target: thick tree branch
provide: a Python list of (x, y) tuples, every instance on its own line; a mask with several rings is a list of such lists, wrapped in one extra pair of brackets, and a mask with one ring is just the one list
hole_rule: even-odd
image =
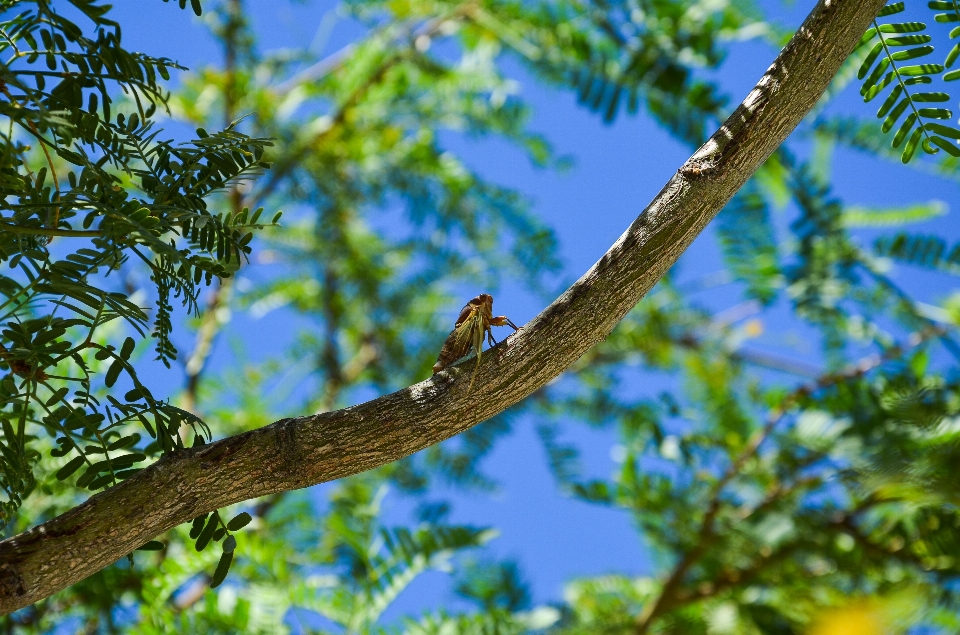
[(453, 367), (425, 381), (369, 402), (330, 413), (289, 419), (201, 447), (176, 451), (132, 478), (92, 498), (71, 511), (0, 544), (0, 611), (7, 613), (42, 599), (110, 564), (161, 533), (200, 514), (244, 500), (345, 477), (400, 459), (459, 433), (513, 405), (550, 381), (610, 332), (667, 271), (716, 214), (812, 108), (885, 0), (821, 0), (784, 50), (740, 106), (704, 146), (693, 155), (605, 255), (586, 274), (525, 327), (483, 357), (471, 395), (467, 389), (474, 362)]

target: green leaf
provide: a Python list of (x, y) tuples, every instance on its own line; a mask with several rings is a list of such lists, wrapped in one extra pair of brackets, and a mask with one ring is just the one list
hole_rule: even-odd
[(82, 476), (78, 479), (76, 483), (78, 487), (84, 488), (97, 478), (100, 473), (106, 470), (109, 470), (109, 465), (108, 461), (104, 460), (96, 462), (89, 466)]
[(922, 117), (936, 119), (952, 119), (952, 111), (940, 108), (922, 108), (918, 110), (918, 114)]
[(945, 67), (950, 68), (956, 60), (960, 52), (960, 42), (951, 49), (946, 58), (944, 63)]
[(909, 360), (909, 365), (911, 369), (918, 378), (923, 378), (927, 371), (930, 359), (929, 348), (924, 348), (917, 351)]
[(112, 451), (124, 448), (136, 444), (141, 439), (141, 435), (139, 433), (135, 433), (128, 436), (124, 436), (109, 444), (108, 451)]
[(924, 129), (944, 137), (960, 140), (960, 130), (937, 123), (934, 122), (924, 123)]
[(911, 136), (904, 149), (900, 160), (905, 164), (907, 163), (912, 159), (920, 140), (924, 133), (922, 127), (918, 127)]
[(879, 32), (884, 33), (909, 33), (922, 31), (926, 29), (925, 23), (913, 21), (915, 22), (896, 23), (880, 25)]
[(935, 48), (932, 46), (921, 46), (915, 48), (896, 52), (891, 55), (891, 59), (894, 61), (902, 61), (919, 58), (933, 52)]
[(189, 533), (190, 538), (195, 540), (200, 534), (203, 529), (205, 520), (206, 520), (208, 515), (204, 514), (197, 517), (192, 521), (192, 525), (191, 529)]
[(121, 372), (125, 366), (124, 362), (120, 360), (115, 360), (109, 368), (105, 376), (104, 382), (107, 387), (112, 387), (116, 382)]
[(919, 236), (911, 235), (901, 232), (892, 237), (884, 236), (878, 239), (874, 245), (874, 249), (878, 255), (891, 258), (914, 265), (942, 270), (957, 275), (957, 268), (952, 258), (943, 257), (948, 253), (958, 253), (959, 246), (949, 249), (942, 239), (932, 236)]
[(890, 94), (881, 106), (877, 113), (877, 118), (883, 118), (889, 111), (897, 101), (903, 91), (902, 85), (897, 84), (891, 92)]
[(901, 1), (884, 6), (877, 15), (877, 17), (884, 17), (896, 14), (904, 11), (905, 7), (905, 3)]
[(137, 548), (136, 550), (141, 551), (159, 551), (164, 549), (165, 547), (163, 543), (156, 540), (152, 540)]
[(233, 552), (236, 548), (237, 543), (235, 537), (231, 535), (227, 537), (224, 541), (222, 546), (224, 552)]
[(879, 55), (883, 50), (883, 43), (878, 41), (865, 58), (858, 71), (857, 77), (862, 80), (867, 74)]
[(195, 549), (199, 552), (203, 550), (208, 544), (219, 524), (217, 513), (212, 513), (206, 524), (196, 540)]
[(901, 145), (917, 120), (917, 116), (915, 113), (911, 113), (904, 121), (894, 138), (892, 142), (892, 147), (897, 148)]
[(944, 71), (944, 67), (940, 64), (923, 64), (921, 65), (916, 65), (903, 67), (897, 70), (901, 76), (907, 76), (934, 75), (942, 73)]
[(84, 464), (85, 460), (83, 456), (78, 456), (71, 460), (61, 468), (57, 472), (55, 476), (58, 480), (64, 480), (74, 473)]
[(887, 133), (892, 129), (896, 122), (903, 113), (909, 104), (909, 97), (904, 97), (897, 106), (882, 123), (881, 130), (883, 133)]
[(62, 400), (62, 399), (69, 391), (69, 387), (62, 387), (57, 389), (45, 403), (45, 405), (49, 407)]
[(888, 72), (879, 83), (870, 87), (864, 94), (864, 101), (869, 102), (884, 90), (889, 85), (894, 81), (895, 77), (894, 72)]
[(948, 205), (942, 200), (932, 200), (927, 202), (912, 204), (899, 207), (883, 208), (873, 208), (854, 206), (847, 207), (843, 210), (842, 219), (843, 225), (848, 228), (876, 227), (901, 225), (922, 222), (938, 217), (946, 215), (949, 209)]
[(231, 519), (227, 525), (228, 530), (233, 531), (238, 531), (247, 525), (252, 519), (251, 515), (246, 512), (242, 512)]
[(128, 360), (134, 349), (136, 345), (136, 343), (132, 337), (127, 337), (124, 342), (120, 351), (120, 357), (124, 360)]
[(889, 58), (884, 57), (877, 65), (873, 72), (870, 75), (864, 82), (860, 92), (865, 96), (868, 92), (881, 78), (886, 70), (890, 65), (890, 62)]
[(922, 92), (911, 95), (911, 99), (913, 102), (920, 103), (945, 102), (950, 101), (950, 97), (947, 93), (941, 92)]
[(120, 456), (112, 459), (111, 463), (114, 469), (123, 469), (129, 467), (133, 464), (147, 459), (145, 455), (136, 451), (134, 453), (126, 454)]
[(889, 37), (884, 40), (888, 47), (897, 46), (902, 46), (922, 44), (932, 41), (932, 36), (924, 34), (922, 35), (909, 35), (897, 37)]
[[(723, 210), (718, 219), (718, 234), (724, 259), (736, 280), (746, 283), (748, 294), (765, 305), (775, 301), (782, 281), (781, 268), (778, 257), (776, 236), (766, 198), (757, 188), (749, 186), (740, 191)], [(758, 174), (768, 171), (764, 168)]]
[(931, 139), (931, 143), (944, 150), (953, 157), (960, 157), (960, 147), (958, 147), (954, 144), (938, 136), (933, 136)]
[(11, 395), (18, 395), (18, 390), (16, 386), (16, 383), (12, 377), (8, 376), (2, 380), (2, 386), (5, 392)]
[(233, 551), (227, 552), (225, 551), (221, 556), (218, 564), (211, 581), (210, 588), (217, 588), (225, 579), (229, 571), (233, 557)]

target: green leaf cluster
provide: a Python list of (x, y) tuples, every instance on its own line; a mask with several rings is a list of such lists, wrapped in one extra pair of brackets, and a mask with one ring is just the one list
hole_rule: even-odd
[[(718, 218), (712, 237), (722, 257), (720, 272), (689, 278), (690, 257), (563, 377), (511, 411), (413, 457), (306, 493), (285, 493), (205, 515), (144, 545), (134, 556), (8, 619), (9, 627), (39, 633), (76, 621), (88, 632), (337, 633), (803, 633), (840, 611), (871, 613), (894, 633), (918, 626), (957, 630), (956, 423), (960, 402), (952, 305), (922, 304), (888, 272), (891, 267), (919, 265), (953, 273), (955, 258), (944, 236), (901, 232), (901, 225), (940, 218), (947, 210), (923, 191), (909, 204), (868, 206), (845, 200), (829, 169), (836, 140), (881, 159), (943, 148), (938, 161), (909, 163), (956, 180), (958, 163), (933, 137), (952, 143), (932, 108), (932, 82), (948, 78), (955, 52), (937, 70), (926, 62), (936, 33), (903, 18), (903, 5), (890, 5), (802, 134), (816, 134), (813, 152), (792, 140), (775, 153)], [(499, 279), (548, 297), (559, 260), (555, 237), (521, 194), (487, 180), (453, 151), (461, 137), (494, 137), (526, 152), (535, 165), (557, 165), (548, 141), (529, 130), (530, 110), (507, 71), (512, 59), (609, 122), (642, 106), (683, 145), (698, 145), (730, 102), (715, 77), (733, 40), (751, 35), (777, 40), (780, 32), (747, 3), (673, 2), (450, 3), (432, 0), (350, 1), (342, 7), (364, 31), (349, 47), (326, 58), (309, 49), (262, 51), (242, 1), (226, 0), (205, 13), (227, 61), (189, 74), (167, 102), (172, 116), (200, 130), (188, 145), (162, 141), (134, 105), (102, 126), (126, 141), (88, 152), (95, 163), (109, 151), (132, 159), (100, 165), (126, 197), (138, 203), (125, 217), (103, 213), (84, 227), (79, 203), (63, 202), (57, 231), (95, 231), (89, 252), (61, 258), (46, 216), (61, 188), (52, 188), (24, 221), (34, 249), (59, 255), (32, 276), (57, 276), (57, 296), (28, 296), (45, 282), (4, 282), (21, 317), (3, 330), (9, 415), (3, 424), (3, 473), (20, 528), (76, 505), (78, 487), (107, 486), (155, 455), (182, 447), (192, 428), (194, 443), (259, 427), (284, 416), (333, 409), (425, 377), (467, 285), (494, 292)], [(620, 516), (637, 528), (636, 546), (625, 545), (622, 569), (573, 579), (551, 606), (535, 606), (520, 562), (500, 561), (487, 546), (495, 530), (456, 523), (453, 493), (487, 494), (498, 486), (484, 461), (514, 429), (535, 424), (559, 488), (566, 496)], [(156, 401), (138, 378), (132, 361), (151, 322), (138, 303), (109, 291), (100, 276), (146, 271), (161, 314), (178, 298), (201, 312), (179, 402)], [(871, 100), (883, 95), (891, 135), (915, 115), (894, 151), (868, 122), (833, 115), (831, 100), (861, 68)], [(398, 617), (395, 602), (429, 571), (451, 572), (456, 602)], [(267, 228), (254, 261), (270, 274), (235, 272), (260, 217), (249, 209), (288, 208), (286, 225)], [(281, 313), (296, 330), (287, 351), (244, 350), (243, 338)], [(204, 367), (218, 334), (233, 337), (235, 364), (218, 374)], [(81, 364), (94, 380), (73, 393), (52, 374)], [(41, 151), (23, 149), (23, 165), (49, 182), (53, 173)], [(609, 460), (582, 446), (587, 433), (613, 441)], [(221, 134), (204, 132), (242, 113), (250, 115)], [(652, 557), (649, 571), (630, 569), (643, 550)], [(45, 435), (34, 410), (65, 433)], [(936, 23), (952, 21), (950, 9), (935, 2)], [(207, 282), (216, 289), (205, 306), (196, 293)], [(173, 320), (151, 327), (169, 342)], [(260, 324), (230, 323), (239, 310)], [(43, 314), (45, 297), (65, 315)], [(267, 162), (272, 169), (240, 184)]]
[[(960, 77), (960, 73), (944, 71), (957, 59), (956, 47), (948, 55), (944, 64), (932, 63), (914, 63), (933, 54), (932, 36), (925, 34), (926, 24), (918, 21), (878, 23), (875, 19), (873, 28), (867, 30), (860, 43), (861, 48), (872, 44), (862, 63), (856, 77), (863, 81), (860, 92), (865, 102), (871, 101), (893, 86), (876, 114), (882, 120), (881, 131), (886, 134), (896, 128), (891, 143), (893, 148), (898, 149), (903, 146), (901, 157), (902, 163), (909, 163), (919, 146), (928, 154), (937, 154), (941, 149), (954, 157), (960, 157), (960, 151), (955, 142), (960, 136), (960, 130), (953, 125), (939, 122), (952, 120), (952, 110), (927, 105), (950, 101), (950, 94), (940, 91), (924, 91), (916, 87), (932, 84), (935, 78), (950, 81)], [(934, 17), (938, 23), (958, 21), (960, 17), (952, 3), (934, 0), (928, 3), (931, 10), (949, 10)], [(884, 18), (905, 12), (905, 2), (895, 2), (884, 7), (877, 18)], [(957, 36), (955, 28), (950, 37)]]
[[(0, 276), (0, 367), (5, 372), (0, 408), (4, 431), (0, 481), (6, 494), (0, 525), (11, 522), (24, 498), (34, 490), (37, 431), (55, 440), (52, 456), (65, 462), (52, 470), (58, 480), (76, 478), (76, 486), (96, 491), (133, 475), (146, 458), (184, 446), (181, 434), (192, 427), (200, 436), (210, 432), (197, 417), (155, 397), (139, 378), (131, 358), (140, 341), (154, 336), (158, 359), (168, 366), (178, 353), (171, 340), (173, 298), (195, 313), (201, 287), (231, 276), (251, 252), (252, 231), (270, 224), (260, 220), (261, 212), (214, 213), (208, 205), (211, 196), (267, 167), (262, 155), (271, 142), (239, 133), (235, 123), (212, 135), (199, 128), (197, 139), (179, 144), (160, 138), (153, 119), (170, 97), (160, 83), (182, 67), (171, 60), (132, 52), (122, 46), (120, 25), (108, 18), (110, 6), (91, 0), (72, 0), (73, 14), (46, 0), (4, 1), (0, 15), (0, 116), (5, 122), (0, 137), (0, 261), (8, 271)], [(155, 296), (153, 315), (125, 292), (119, 278), (131, 269), (131, 259), (148, 270)], [(119, 335), (121, 320), (132, 333), (119, 346), (108, 342)], [(123, 385), (124, 400), (99, 390)]]

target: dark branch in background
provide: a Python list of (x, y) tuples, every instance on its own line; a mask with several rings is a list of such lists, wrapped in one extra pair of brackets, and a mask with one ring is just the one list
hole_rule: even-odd
[(324, 410), (329, 410), (334, 407), (340, 395), (344, 382), (338, 339), (340, 334), (342, 312), (339, 306), (341, 300), (337, 297), (340, 291), (339, 286), (339, 280), (336, 272), (331, 264), (327, 264), (324, 270), (323, 287), (321, 291), (324, 317), (324, 340), (318, 366), (324, 371), (325, 386), (323, 391), (322, 406)]
[(296, 168), (300, 161), (338, 126), (343, 123), (351, 108), (355, 107), (365, 94), (381, 82), (387, 73), (409, 55), (409, 51), (399, 51), (385, 58), (378, 68), (359, 86), (352, 92), (336, 110), (331, 118), (330, 126), (315, 134), (311, 139), (289, 154), (274, 163), (266, 178), (263, 186), (249, 196), (246, 206), (255, 208), (258, 203), (267, 199), (276, 189), (285, 177)]
[[(195, 412), (201, 379), (214, 343), (223, 325), (220, 315), (222, 307), (229, 307), (233, 289), (233, 280), (225, 279), (212, 296), (201, 318), (194, 349), (186, 366), (187, 381), (184, 397), (184, 408)], [(323, 294), (326, 323), (324, 348), (320, 361), (321, 369), (325, 371), (324, 410), (332, 409), (338, 399), (345, 380), (337, 345), (340, 311), (336, 308), (338, 288), (336, 273), (329, 265), (325, 270)], [(237, 59), (237, 40), (242, 30), (242, 7), (239, 0), (231, 0), (228, 23), (224, 30), (226, 79), (224, 91), (225, 120), (229, 123), (236, 118), (236, 106), (239, 96), (235, 95)], [(170, 600), (177, 610), (185, 610), (203, 598), (212, 580), (209, 574), (203, 573)], [(282, 500), (286, 492), (281, 492), (258, 500), (252, 511), (254, 517), (263, 518)], [(234, 186), (228, 192), (234, 215), (244, 206), (244, 198), (238, 187)], [(345, 120), (345, 110), (341, 109), (330, 127), (315, 138), (309, 147), (313, 147)], [(297, 160), (288, 160), (291, 170), (284, 170), (274, 182), (278, 187), (297, 164)], [(340, 230), (336, 214), (329, 214), (333, 217), (332, 223)], [(262, 195), (249, 204), (257, 207)], [(355, 93), (352, 105), (362, 97)], [(380, 72), (375, 81), (382, 79), (385, 73)], [(296, 149), (297, 157), (301, 156), (303, 149)]]
[[(313, 138), (299, 148), (274, 163), (265, 180), (264, 185), (246, 199), (244, 204), (252, 209), (256, 208), (273, 193), (282, 181), (312, 149), (335, 130), (337, 126), (343, 124), (349, 111), (358, 105), (367, 93), (376, 87), (386, 76), (389, 71), (405, 60), (417, 54), (415, 42), (419, 37), (431, 37), (437, 34), (448, 21), (468, 14), (469, 4), (463, 4), (447, 14), (428, 21), (416, 30), (408, 31), (397, 38), (398, 42), (405, 39), (407, 46), (384, 57), (377, 67), (331, 114), (331, 121), (328, 127), (316, 133)], [(322, 74), (312, 73), (311, 68), (296, 76), (301, 82), (316, 81), (322, 78)], [(334, 71), (343, 60), (338, 60), (327, 69), (322, 62), (315, 66), (319, 69), (323, 68), (325, 73)], [(295, 80), (290, 80), (279, 87), (281, 94), (290, 91), (285, 87)], [(341, 52), (345, 55), (353, 50), (348, 47)]]
[[(308, 67), (276, 86), (275, 92), (281, 97), (286, 95), (299, 86), (305, 84), (318, 82), (330, 74), (342, 68), (356, 50), (358, 45), (352, 43)], [(449, 21), (460, 17), (469, 15), (470, 3), (464, 3), (445, 14), (429, 20), (417, 29), (405, 29), (396, 37), (392, 38), (395, 44), (405, 40), (413, 44), (420, 35), (432, 36), (439, 32), (442, 26)], [(389, 29), (382, 29), (376, 34), (385, 34)], [(368, 40), (375, 39), (376, 35)]]
[[(214, 291), (202, 316), (193, 351), (189, 357), (185, 368), (186, 380), (182, 406), (187, 410), (195, 413), (201, 376), (220, 329), (220, 307), (228, 306), (232, 290), (232, 280), (228, 278), (222, 280)], [(224, 68), (223, 107), (224, 125), (229, 126), (236, 118), (237, 88), (236, 77), (239, 39), (244, 28), (244, 20), (240, 0), (230, 0), (226, 9), (228, 16), (223, 30), (224, 50)], [(243, 208), (243, 196), (237, 184), (232, 183), (226, 195), (233, 215), (237, 215)]]
[(785, 49), (725, 124), (689, 159), (598, 263), (538, 316), (483, 357), (472, 393), (468, 395), (468, 378), (474, 367), (473, 361), (450, 368), (418, 384), (360, 405), (322, 414), (285, 420), (204, 446), (176, 451), (129, 479), (56, 518), (0, 543), (0, 608), (5, 614), (43, 598), (105, 567), (165, 531), (204, 513), (244, 500), (345, 477), (400, 459), (459, 433), (508, 408), (546, 384), (607, 335), (668, 270), (720, 210), (812, 108), (882, 5), (884, 0), (824, 0), (818, 3)]
[[(244, 197), (237, 186), (230, 188), (229, 197), (235, 214), (245, 207), (256, 209), (280, 186), (306, 155), (345, 122), (347, 113), (361, 101), (366, 94), (383, 80), (388, 71), (404, 59), (406, 51), (385, 58), (367, 80), (354, 90), (334, 112), (329, 126), (315, 135), (306, 143), (292, 151), (289, 155), (277, 158), (262, 187)], [(191, 411), (195, 408), (201, 375), (221, 326), (217, 316), (219, 308), (229, 303), (231, 281), (227, 279), (222, 282), (211, 298), (202, 318), (194, 349), (187, 364), (187, 379), (184, 400), (184, 408)], [(228, 25), (226, 35), (225, 67), (228, 72), (224, 90), (225, 117), (229, 124), (235, 117), (236, 96), (231, 94), (235, 86), (236, 44), (237, 28)], [(415, 34), (434, 34), (451, 15), (429, 22)], [(301, 74), (297, 76), (299, 82), (317, 81), (319, 76)], [(231, 8), (231, 22), (240, 15), (239, 3), (232, 3)], [(354, 49), (351, 45), (343, 50), (344, 55)], [(336, 70), (336, 65), (327, 68), (327, 73)], [(411, 44), (416, 37), (410, 36)]]
[[(667, 577), (657, 598), (649, 604), (637, 620), (635, 631), (636, 635), (645, 635), (659, 617), (677, 606), (699, 599), (696, 595), (683, 591), (685, 575), (704, 556), (716, 537), (715, 524), (724, 502), (725, 489), (741, 472), (744, 466), (758, 451), (787, 413), (795, 407), (800, 400), (820, 390), (859, 378), (886, 362), (902, 357), (907, 352), (932, 339), (943, 337), (947, 330), (943, 327), (931, 327), (910, 336), (906, 346), (893, 346), (881, 353), (869, 356), (837, 372), (824, 374), (815, 381), (800, 386), (784, 397), (768, 415), (765, 425), (756, 432), (713, 487), (708, 498), (709, 502), (698, 532), (696, 544), (680, 558)], [(752, 568), (745, 572), (756, 576), (760, 571)], [(846, 515), (846, 522), (852, 523), (854, 518)]]
[(185, 410), (196, 413), (200, 381), (214, 343), (222, 325), (220, 308), (228, 306), (232, 292), (232, 279), (224, 279), (214, 291), (206, 307), (201, 315), (193, 350), (188, 357), (185, 367), (186, 382), (182, 402), (182, 406)]
[[(229, 307), (233, 289), (233, 278), (227, 278), (220, 281), (201, 316), (194, 347), (185, 366), (186, 381), (182, 402), (183, 408), (197, 415), (197, 406), (202, 375), (222, 325), (221, 320), (221, 308)], [(225, 77), (223, 95), (225, 125), (230, 125), (236, 118), (237, 89), (236, 80), (238, 49), (238, 41), (244, 26), (241, 0), (231, 0), (227, 6), (228, 18), (224, 28), (224, 65)], [(201, 599), (211, 583), (211, 577), (203, 572), (185, 591), (170, 598), (175, 609), (184, 610)], [(227, 195), (232, 214), (237, 214), (243, 209), (243, 196), (237, 184), (232, 184)], [(181, 436), (186, 443), (185, 430), (181, 430)]]
[[(818, 378), (824, 373), (820, 368), (812, 364), (768, 353), (740, 348), (725, 349), (724, 354), (732, 360), (748, 364), (810, 379)], [(709, 323), (692, 326), (679, 333), (673, 334), (668, 330), (660, 335), (679, 348), (696, 352), (702, 351), (708, 340), (703, 334), (725, 329), (746, 316), (746, 312), (736, 315), (735, 319), (721, 318), (729, 309), (714, 316)], [(623, 353), (600, 349), (593, 349), (578, 361), (574, 369), (593, 367), (599, 364), (607, 364), (616, 363), (623, 360)], [(752, 308), (749, 314), (760, 313), (760, 305), (752, 300), (741, 305)], [(636, 357), (641, 353), (634, 353)]]

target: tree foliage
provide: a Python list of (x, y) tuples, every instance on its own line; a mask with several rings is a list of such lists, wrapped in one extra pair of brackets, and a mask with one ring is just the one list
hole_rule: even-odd
[[(932, 309), (896, 283), (889, 267), (915, 265), (955, 275), (959, 260), (946, 235), (908, 233), (901, 226), (942, 216), (945, 207), (918, 190), (918, 203), (879, 209), (847, 203), (834, 187), (829, 158), (847, 147), (957, 179), (958, 133), (936, 83), (955, 80), (956, 33), (931, 32), (899, 2), (884, 9), (804, 132), (775, 153), (721, 214), (714, 234), (722, 256), (721, 282), (740, 303), (721, 311), (702, 295), (716, 282), (669, 277), (561, 379), (503, 415), (412, 457), (311, 493), (287, 493), (203, 516), (146, 544), (134, 556), (5, 619), (9, 628), (40, 633), (65, 624), (89, 632), (194, 632), (621, 633), (804, 633), (835, 608), (879, 615), (899, 633), (916, 624), (957, 628), (956, 418), (960, 409), (956, 299)], [(336, 408), (426, 376), (448, 326), (444, 318), (464, 280), (492, 291), (502, 277), (546, 298), (561, 266), (554, 234), (521, 193), (490, 182), (447, 147), (451, 135), (499, 137), (548, 169), (560, 163), (546, 138), (529, 130), (529, 111), (505, 65), (519, 62), (528, 77), (563, 90), (607, 123), (643, 110), (684, 145), (698, 147), (732, 102), (717, 77), (733, 41), (750, 36), (778, 43), (784, 31), (746, 3), (604, 0), (541, 3), (349, 0), (340, 9), (363, 29), (352, 44), (327, 58), (303, 49), (262, 51), (242, 0), (203, 3), (203, 16), (224, 53), (224, 63), (192, 70), (121, 48), (120, 27), (96, 0), (7, 0), (1, 4), (3, 151), (0, 249), (2, 305), (2, 475), (5, 536), (69, 509), (90, 491), (108, 488), (164, 453), (264, 425), (282, 416)], [(660, 565), (652, 572), (579, 578), (551, 605), (535, 605), (520, 566), (481, 555), (495, 530), (454, 524), (443, 487), (486, 491), (497, 485), (481, 461), (518, 423), (535, 424), (559, 488), (569, 496), (629, 517)], [(301, 327), (291, 348), (214, 375), (205, 366), (221, 331), (249, 334), (229, 322), (231, 311), (269, 320), (281, 313)], [(147, 338), (166, 366), (176, 359), (174, 299), (193, 315), (197, 340), (183, 360), (183, 394), (163, 395), (145, 379)], [(458, 605), (396, 620), (387, 610), (405, 588), (430, 569), (454, 571)], [(780, 314), (822, 344), (812, 363), (759, 352), (748, 343)], [(577, 432), (583, 424), (617, 436), (608, 476), (598, 476), (581, 461)], [(864, 102), (883, 96), (877, 122), (833, 108), (856, 74)], [(158, 111), (196, 130), (196, 139), (176, 144), (157, 128)], [(414, 510), (407, 525), (388, 520), (384, 500), (402, 500)], [(929, 3), (936, 26), (959, 20), (952, 3)], [(164, 85), (172, 70), (183, 72), (172, 95)], [(638, 378), (665, 377), (662, 391)]]
[[(198, 418), (155, 397), (140, 380), (130, 360), (138, 341), (150, 337), (151, 321), (145, 309), (122, 292), (110, 289), (105, 279), (134, 257), (147, 267), (156, 295), (152, 331), (159, 360), (168, 365), (177, 353), (171, 341), (173, 298), (195, 313), (201, 285), (228, 277), (248, 254), (260, 213), (212, 214), (206, 202), (211, 194), (259, 171), (267, 141), (241, 134), (231, 126), (213, 135), (198, 129), (198, 139), (180, 144), (162, 139), (152, 119), (169, 97), (159, 82), (178, 66), (169, 59), (152, 57), (122, 49), (120, 25), (106, 17), (109, 6), (80, 0), (71, 3), (85, 23), (77, 25), (48, 2), (4, 2), (0, 109), (9, 124), (2, 138), (3, 207), (0, 261), (9, 264), (10, 274), (0, 276), (4, 330), (0, 361), (9, 372), (0, 385), (2, 440), (2, 485), (7, 496), (0, 521), (6, 525), (36, 485), (33, 467), (39, 457), (35, 442), (37, 429), (56, 441), (51, 455), (68, 459), (56, 472), (57, 480), (75, 479), (76, 487), (96, 491), (131, 476), (143, 460), (183, 446), (180, 425), (190, 426), (200, 435), (209, 434)], [(103, 329), (118, 319), (124, 321), (132, 334), (119, 345), (105, 342)], [(125, 392), (96, 397), (99, 387), (113, 388), (123, 374)], [(115, 105), (119, 88), (126, 100)]]

